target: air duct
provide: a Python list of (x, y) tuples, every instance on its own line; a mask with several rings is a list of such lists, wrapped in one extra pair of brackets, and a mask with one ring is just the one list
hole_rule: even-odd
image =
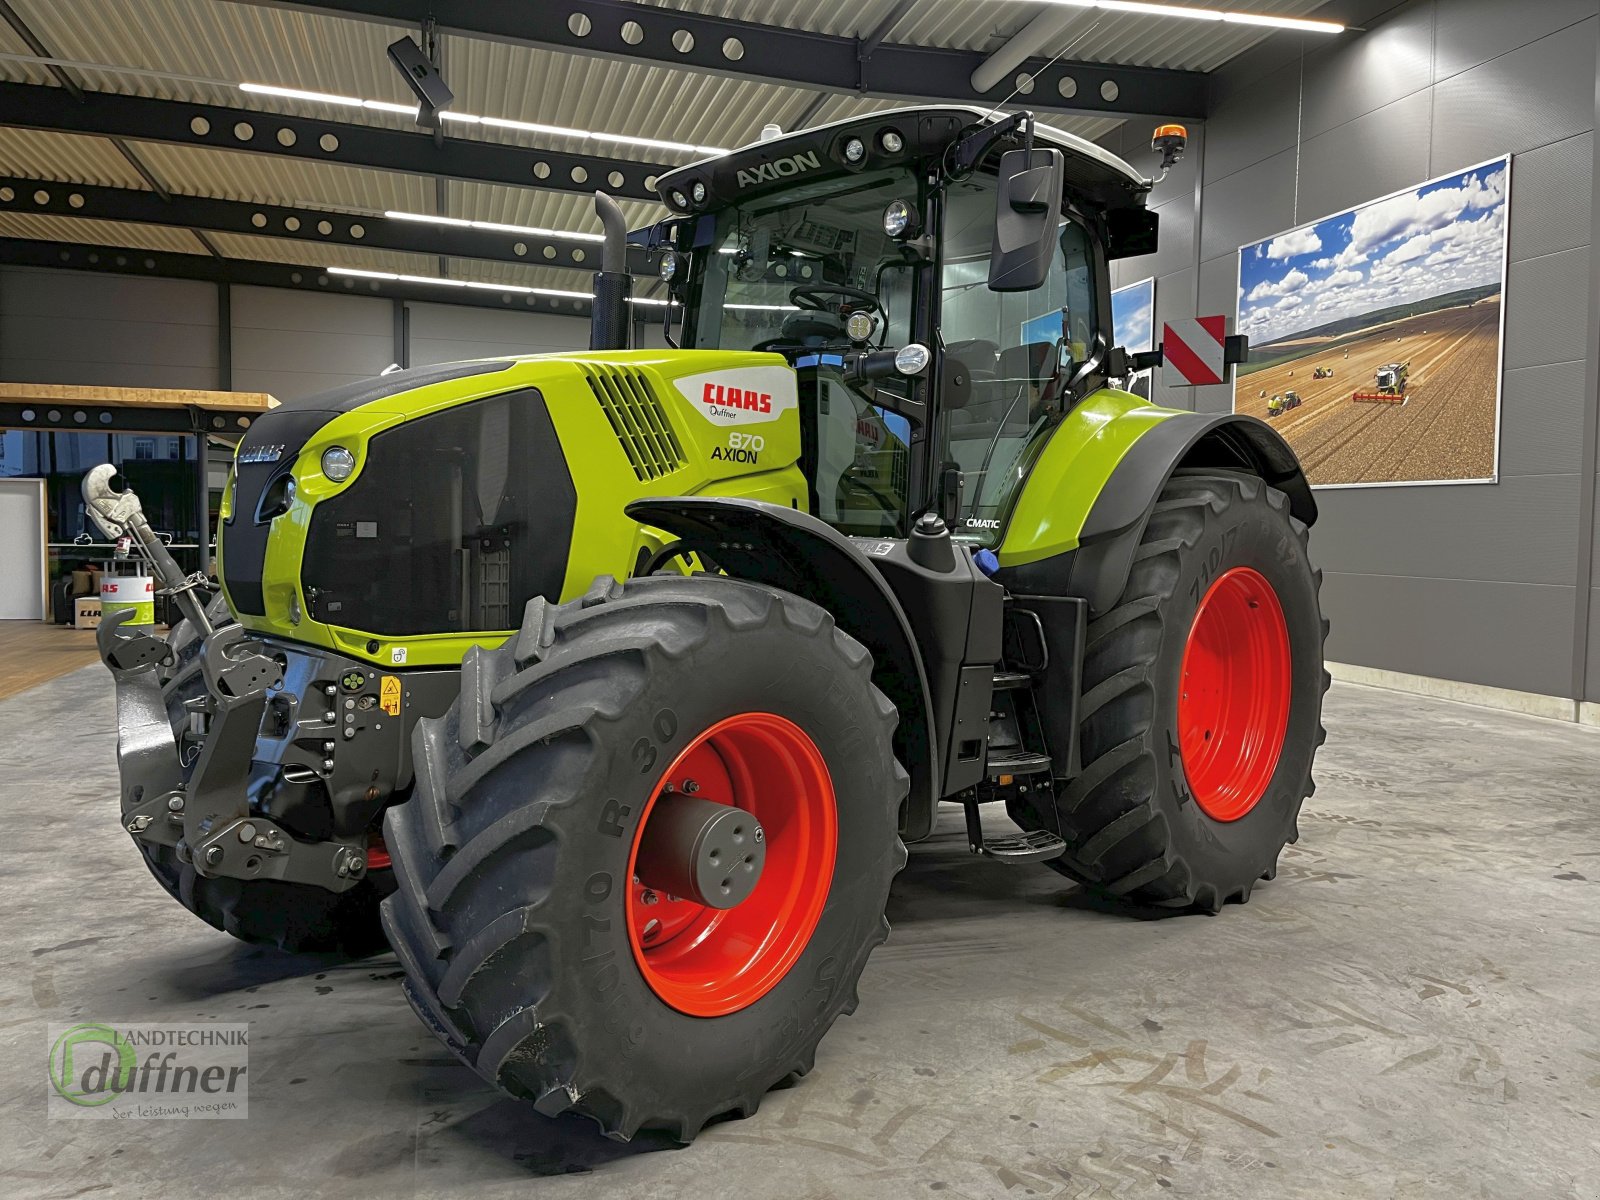
[(985, 93), (1008, 81), (1016, 70), (1031, 57), (1042, 52), (1064, 34), (1079, 13), (1073, 8), (1052, 5), (1026, 25), (981, 63), (971, 76), (971, 84), (978, 93)]

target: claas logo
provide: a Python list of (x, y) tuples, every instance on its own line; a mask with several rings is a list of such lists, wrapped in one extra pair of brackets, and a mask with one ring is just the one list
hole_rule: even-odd
[(744, 410), (766, 414), (771, 412), (771, 394), (753, 391), (707, 382), (704, 386), (702, 399), (707, 406)]

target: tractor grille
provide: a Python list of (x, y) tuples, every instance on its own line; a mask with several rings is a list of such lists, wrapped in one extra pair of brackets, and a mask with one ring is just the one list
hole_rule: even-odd
[(589, 386), (618, 439), (639, 480), (652, 481), (677, 470), (686, 463), (682, 447), (667, 417), (664, 406), (645, 373), (633, 368), (587, 364), (583, 368)]

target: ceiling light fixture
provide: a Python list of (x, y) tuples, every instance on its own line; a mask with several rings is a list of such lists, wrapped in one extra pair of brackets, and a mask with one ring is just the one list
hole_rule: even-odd
[[(638, 147), (674, 153), (716, 155), (726, 153), (726, 148), (638, 136), (616, 134), (446, 110), (441, 110), (436, 116), (449, 123), (481, 125), (520, 132)], [(247, 82), (236, 85), (240, 91), (285, 99), (359, 108), (410, 116), (417, 112), (416, 105), (408, 105), (280, 86)]]
[[(330, 275), (384, 281), (422, 284), (476, 290), (520, 294), (529, 294), (559, 298), (593, 300), (593, 293), (579, 291), (465, 280), (334, 266), (322, 268)], [(665, 306), (668, 302), (663, 299), (633, 297), (629, 302), (642, 305)]]
[(544, 237), (600, 243), (604, 241), (604, 234), (569, 231), (501, 223), (480, 221), (393, 210), (386, 210), (382, 215), (387, 218), (461, 228), (466, 228), (539, 237)]
[(1210, 9), (1134, 0), (1044, 0), (1053, 5), (1095, 9), (1139, 15), (1160, 16), (1250, 25), (1315, 33), (1332, 34), (1345, 32), (1346, 26), (1334, 22), (1251, 12)]

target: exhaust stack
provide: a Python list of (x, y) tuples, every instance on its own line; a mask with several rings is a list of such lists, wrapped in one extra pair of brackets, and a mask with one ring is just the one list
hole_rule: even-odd
[(591, 322), (590, 350), (627, 349), (628, 340), (631, 279), (627, 271), (627, 227), (623, 213), (614, 200), (602, 191), (595, 194), (595, 209), (605, 231), (601, 268), (594, 276), (594, 297)]

